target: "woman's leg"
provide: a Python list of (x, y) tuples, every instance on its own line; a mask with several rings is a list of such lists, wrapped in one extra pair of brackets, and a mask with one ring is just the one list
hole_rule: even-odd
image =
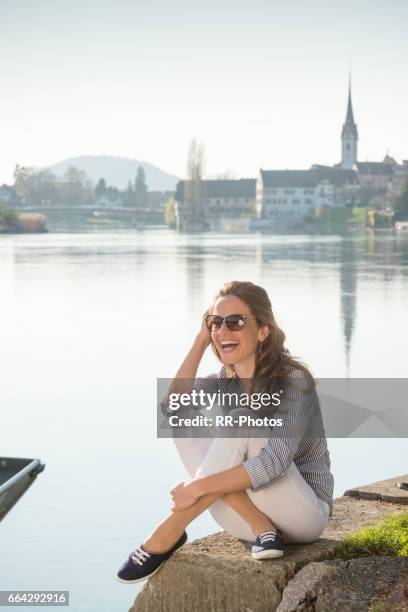
[[(225, 451), (220, 458), (218, 449), (210, 456), (216, 456), (215, 466), (213, 460), (204, 460), (213, 443), (214, 439), (209, 432), (206, 438), (178, 437), (174, 436), (174, 442), (180, 457), (185, 467), (191, 478), (199, 477), (204, 468), (208, 474), (215, 473), (229, 467), (233, 467), (241, 462), (242, 449), (239, 452), (238, 456), (236, 456), (236, 444), (226, 443), (224, 447)], [(221, 497), (222, 501), (226, 504), (247, 523), (247, 536), (252, 537), (269, 530), (274, 530), (275, 527), (270, 518), (258, 509), (248, 496), (244, 490), (236, 493), (230, 493)], [(229, 460), (232, 465), (226, 465)], [(224, 464), (226, 467), (217, 467)]]
[(189, 523), (196, 518), (218, 499), (218, 495), (207, 495), (202, 497), (195, 503), (187, 509), (175, 511), (168, 515), (160, 525), (154, 529), (148, 537), (143, 543), (143, 548), (148, 552), (156, 553), (165, 551), (171, 548), (181, 536)]
[[(284, 542), (303, 543), (315, 541), (324, 530), (327, 524), (329, 513), (329, 506), (317, 497), (314, 491), (306, 482), (293, 462), (292, 462), (284, 475), (272, 482), (269, 486), (255, 492), (250, 489), (246, 490), (245, 494), (261, 513), (268, 517), (276, 527), (283, 535)], [(214, 519), (225, 531), (241, 539), (249, 541), (255, 541), (247, 521), (229, 505), (224, 502), (224, 497), (214, 502), (209, 509)], [(216, 467), (216, 457), (223, 458), (225, 440), (217, 439), (203, 463), (201, 475), (205, 476), (227, 468)], [(255, 457), (266, 444), (271, 442), (271, 438), (253, 438), (247, 440), (247, 456), (242, 459)]]
[[(266, 517), (281, 531), (286, 542), (310, 542), (318, 538), (327, 525), (329, 510), (328, 504), (319, 499), (311, 487), (307, 484), (293, 462), (285, 474), (263, 489), (256, 492), (251, 490), (227, 495), (215, 501), (208, 509), (219, 525), (228, 532), (242, 539), (253, 541), (255, 533), (269, 529), (260, 526), (264, 523), (257, 520)], [(198, 477), (209, 475), (240, 464), (247, 458), (255, 457), (268, 442), (273, 444), (273, 438), (270, 438), (270, 429), (265, 429), (265, 438), (217, 438), (204, 441), (207, 449), (194, 476)], [(185, 451), (183, 462), (188, 464), (190, 455), (187, 446), (183, 449), (179, 449), (180, 455)], [(195, 466), (190, 465), (191, 476)], [(195, 465), (199, 459), (196, 454)], [(263, 432), (258, 431), (258, 436)]]
[[(318, 538), (327, 524), (329, 509), (328, 504), (319, 500), (292, 462), (284, 475), (260, 491), (254, 492), (249, 489), (245, 492), (232, 493), (222, 497), (214, 495), (203, 496), (196, 503), (186, 510), (173, 512), (153, 531), (144, 543), (146, 550), (153, 552), (161, 552), (168, 549), (179, 539), (185, 528), (191, 521), (208, 508), (216, 522), (229, 533), (247, 541), (255, 541), (254, 534), (271, 528), (267, 522), (281, 531), (286, 542), (311, 542)], [(195, 477), (210, 475), (240, 464), (247, 458), (257, 456), (262, 448), (270, 441), (269, 430), (265, 430), (265, 438), (219, 438), (197, 439), (179, 438), (174, 441), (191, 476), (198, 459), (203, 455), (201, 463), (195, 473)]]
[[(257, 534), (274, 528), (273, 523), (249, 498), (245, 491), (223, 495), (207, 495), (200, 498), (197, 502), (187, 509), (173, 512), (156, 528), (150, 534), (142, 546), (149, 552), (162, 552), (170, 548), (180, 537), (189, 523), (212, 505), (222, 496), (223, 504), (230, 508), (231, 512), (244, 526), (245, 539), (254, 541)], [(218, 439), (218, 448), (214, 451), (213, 447), (215, 440), (210, 438), (203, 439), (175, 438), (175, 442), (184, 464), (191, 476), (199, 477), (204, 475), (204, 470), (209, 473), (214, 473), (242, 463), (244, 457), (246, 445), (246, 439)], [(196, 462), (204, 456), (200, 466), (194, 471)], [(217, 470), (210, 469), (216, 458)], [(219, 468), (220, 463), (225, 466)]]

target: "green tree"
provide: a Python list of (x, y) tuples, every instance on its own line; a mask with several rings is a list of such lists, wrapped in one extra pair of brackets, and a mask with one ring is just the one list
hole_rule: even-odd
[(106, 196), (106, 182), (104, 178), (100, 178), (95, 188), (95, 195), (97, 199), (98, 200)]
[(147, 194), (148, 188), (146, 184), (145, 176), (145, 172), (142, 166), (139, 166), (137, 172), (135, 183), (135, 204), (140, 207), (145, 207), (147, 200)]
[(406, 177), (402, 189), (400, 193), (397, 197), (395, 202), (395, 206), (396, 218), (400, 219), (408, 217), (408, 177)]
[(124, 205), (130, 207), (134, 206), (135, 202), (135, 193), (132, 186), (132, 183), (129, 179), (127, 188), (123, 195)]
[(0, 203), (0, 225), (4, 225), (14, 227), (18, 225), (18, 216), (17, 212), (13, 209), (9, 208), (7, 204), (3, 203)]
[(108, 201), (114, 205), (117, 205), (121, 200), (120, 192), (117, 188), (113, 186), (109, 186), (107, 189), (107, 193), (106, 193)]

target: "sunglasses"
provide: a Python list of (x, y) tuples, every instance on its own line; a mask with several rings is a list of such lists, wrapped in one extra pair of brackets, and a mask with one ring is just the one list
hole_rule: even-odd
[(207, 328), (211, 332), (219, 331), (225, 321), (227, 328), (232, 331), (240, 331), (244, 326), (247, 319), (256, 319), (256, 317), (245, 315), (237, 314), (233, 314), (226, 317), (222, 317), (217, 315), (207, 315), (205, 318)]

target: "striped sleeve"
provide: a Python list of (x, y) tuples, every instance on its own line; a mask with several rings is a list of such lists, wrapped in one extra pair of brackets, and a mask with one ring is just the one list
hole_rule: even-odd
[(316, 400), (318, 401), (316, 390), (307, 391), (308, 382), (301, 370), (295, 370), (288, 376), (288, 382), (282, 395), (281, 404), (275, 416), (282, 418), (282, 425), (278, 436), (271, 437), (268, 442), (261, 450), (258, 455), (243, 462), (251, 481), (251, 490), (257, 491), (269, 485), (275, 480), (284, 476), (293, 460), (301, 441), (305, 436), (312, 423)]

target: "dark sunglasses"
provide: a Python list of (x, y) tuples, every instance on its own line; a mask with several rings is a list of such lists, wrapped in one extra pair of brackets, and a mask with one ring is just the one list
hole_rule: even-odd
[(240, 331), (244, 326), (247, 319), (255, 319), (257, 318), (252, 316), (246, 315), (237, 314), (233, 314), (226, 317), (222, 317), (217, 315), (208, 315), (205, 317), (206, 325), (209, 331), (212, 332), (218, 331), (222, 326), (224, 321), (225, 321), (227, 328), (232, 331)]

